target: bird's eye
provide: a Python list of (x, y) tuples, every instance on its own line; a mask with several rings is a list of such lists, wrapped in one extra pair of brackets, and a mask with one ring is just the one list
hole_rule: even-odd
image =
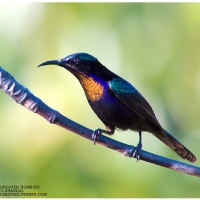
[(78, 58), (73, 58), (72, 60), (73, 64), (78, 64), (79, 60)]
[(74, 65), (79, 63), (79, 59), (77, 58), (72, 58), (68, 60), (68, 62), (70, 65)]

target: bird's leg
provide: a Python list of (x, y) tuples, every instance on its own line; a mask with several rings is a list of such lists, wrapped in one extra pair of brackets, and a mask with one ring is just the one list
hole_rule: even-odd
[(142, 138), (141, 131), (139, 131), (139, 142), (136, 147), (134, 151), (133, 150), (132, 148), (128, 154), (126, 155), (130, 157), (135, 157), (137, 161), (140, 159), (140, 155), (142, 150)]
[(136, 157), (137, 161), (140, 159), (140, 155), (142, 150), (142, 140), (141, 131), (139, 131), (139, 143), (137, 145), (135, 150), (133, 154), (133, 157)]
[(101, 133), (105, 133), (109, 135), (115, 134), (114, 133), (114, 129), (110, 129), (110, 128), (106, 126), (106, 130), (105, 130), (99, 128), (94, 131), (92, 135), (92, 139), (94, 142), (94, 146), (95, 144), (98, 139), (99, 135), (103, 134)]

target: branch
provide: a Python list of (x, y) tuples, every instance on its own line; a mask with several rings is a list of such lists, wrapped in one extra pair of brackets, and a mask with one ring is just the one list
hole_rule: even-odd
[[(58, 111), (54, 110), (45, 104), (42, 100), (35, 96), (26, 88), (15, 80), (13, 76), (12, 76), (1, 67), (0, 68), (0, 88), (17, 102), (31, 111), (41, 116), (51, 123), (60, 126), (77, 134), (83, 137), (92, 141), (92, 137), (93, 131), (69, 119), (58, 112)], [(200, 168), (195, 166), (180, 162), (150, 153), (142, 150), (140, 160), (146, 161), (157, 165), (188, 174), (200, 177)], [(135, 147), (122, 143), (107, 137), (101, 134), (98, 139), (97, 143), (116, 151), (126, 156), (127, 156), (130, 151)]]

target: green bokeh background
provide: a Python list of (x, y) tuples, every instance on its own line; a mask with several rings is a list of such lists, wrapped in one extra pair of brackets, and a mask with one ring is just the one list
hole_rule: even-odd
[[(95, 56), (107, 67), (133, 84), (151, 104), (161, 124), (195, 154), (197, 158), (196, 166), (200, 165), (200, 54), (200, 3), (194, 3), (75, 3), (0, 3), (0, 65), (14, 76), (21, 83), (48, 105), (75, 121), (92, 129), (105, 127), (89, 107), (83, 91), (77, 80), (68, 72), (55, 66), (36, 68), (41, 62), (52, 59), (58, 59), (76, 52), (86, 52)], [(25, 190), (29, 192), (45, 192), (50, 197), (200, 197), (200, 179), (141, 161), (137, 162), (118, 153), (91, 142), (59, 127), (49, 124), (46, 120), (17, 104), (5, 93), (0, 92), (0, 120), (1, 126), (0, 139), (0, 185), (40, 185), (40, 190)], [(143, 149), (164, 156), (182, 161), (176, 154), (152, 135), (148, 133), (143, 133)], [(116, 131), (113, 138), (129, 144), (138, 144), (138, 134), (129, 131), (123, 132)]]

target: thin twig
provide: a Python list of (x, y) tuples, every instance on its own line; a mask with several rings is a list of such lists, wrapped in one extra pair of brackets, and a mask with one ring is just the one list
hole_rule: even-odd
[[(92, 141), (92, 137), (93, 131), (67, 118), (61, 114), (57, 111), (52, 109), (48, 106), (40, 99), (32, 94), (29, 90), (15, 80), (13, 76), (12, 76), (1, 67), (0, 68), (0, 88), (11, 97), (18, 103), (22, 105), (31, 111), (41, 116), (50, 122), (50, 123), (55, 124), (73, 132), (83, 137)], [(146, 161), (160, 166), (164, 167), (195, 176), (200, 177), (200, 168), (195, 166), (180, 162), (147, 152), (142, 149), (140, 160)], [(119, 152), (126, 156), (134, 147), (117, 141), (103, 135), (100, 135), (96, 143), (100, 144), (111, 149)]]

